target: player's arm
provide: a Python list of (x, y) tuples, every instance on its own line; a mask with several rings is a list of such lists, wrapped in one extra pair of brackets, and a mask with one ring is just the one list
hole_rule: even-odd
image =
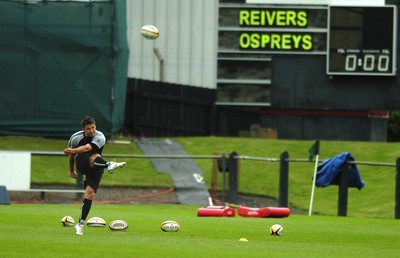
[(69, 147), (64, 149), (64, 153), (67, 155), (69, 155), (69, 168), (70, 166), (69, 176), (73, 178), (77, 178), (77, 175), (74, 169), (75, 161), (75, 154), (79, 154), (87, 152), (92, 150), (92, 145), (90, 144), (85, 144), (87, 145), (80, 146), (76, 148), (73, 148)]
[(68, 156), (69, 160), (69, 168), (70, 166), (69, 173), (69, 177), (73, 178), (77, 178), (77, 174), (74, 169), (75, 165), (75, 159), (74, 155), (70, 155)]
[(64, 152), (66, 155), (79, 154), (87, 152), (92, 151), (92, 148), (93, 149), (91, 144), (85, 144), (87, 145), (80, 146), (76, 148), (68, 148), (64, 149)]

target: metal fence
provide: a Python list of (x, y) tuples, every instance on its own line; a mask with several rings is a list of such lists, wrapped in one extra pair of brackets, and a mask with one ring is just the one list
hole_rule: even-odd
[(124, 129), (128, 132), (136, 136), (157, 137), (167, 136), (171, 137), (178, 136), (207, 136), (211, 135), (228, 136), (237, 136), (240, 131), (249, 130), (251, 125), (260, 123), (261, 112), (259, 108), (255, 107), (236, 107), (220, 105), (215, 105), (216, 91), (212, 89), (152, 81), (129, 78), (127, 88)]
[[(279, 177), (279, 194), (278, 201), (280, 207), (288, 207), (288, 193), (289, 171), (289, 163), (294, 162), (310, 162), (309, 159), (299, 159), (289, 158), (289, 153), (285, 151), (281, 153), (280, 158), (257, 157), (240, 155), (235, 152), (230, 153), (228, 157), (223, 154), (219, 155), (152, 155), (130, 154), (108, 154), (103, 157), (129, 158), (162, 159), (207, 159), (226, 160), (223, 170), (229, 173), (229, 188), (228, 201), (232, 203), (236, 203), (238, 195), (238, 184), (239, 166), (238, 162), (241, 160), (268, 162), (280, 162)], [(347, 161), (347, 164), (351, 164), (371, 166), (378, 166), (395, 167), (396, 174), (395, 187), (394, 219), (400, 219), (400, 157), (397, 158), (395, 163), (370, 162), (356, 161)], [(344, 169), (340, 175), (340, 180), (338, 192), (338, 216), (347, 216), (348, 187), (349, 181), (349, 176)], [(59, 156), (64, 155), (64, 152), (32, 151), (31, 155)]]

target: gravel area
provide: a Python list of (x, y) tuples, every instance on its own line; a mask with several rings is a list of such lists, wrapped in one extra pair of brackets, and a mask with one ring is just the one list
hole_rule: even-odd
[[(150, 188), (116, 187), (100, 187), (95, 198), (95, 203), (141, 203), (145, 204), (158, 203), (179, 203), (174, 188), (167, 189), (165, 188)], [(46, 192), (43, 200), (40, 192), (24, 192), (10, 191), (9, 195), (11, 202), (19, 203), (24, 202), (28, 203), (33, 202), (58, 203), (70, 203), (81, 202), (84, 194), (76, 193), (58, 193)], [(278, 206), (278, 204), (275, 200), (261, 196), (253, 196), (239, 194), (237, 200), (237, 204), (244, 205), (251, 207), (257, 207)], [(224, 198), (220, 192), (213, 194), (213, 201), (215, 205), (224, 205), (227, 198)], [(39, 185), (30, 187), (38, 190), (39, 188), (54, 189), (60, 188), (67, 189), (63, 187), (51, 185), (49, 186)]]
[[(119, 187), (100, 187), (94, 199), (94, 203), (144, 203), (148, 204), (153, 203), (178, 203), (177, 198), (173, 188), (169, 189), (157, 188), (141, 188)], [(12, 191), (8, 193), (12, 203), (32, 203), (36, 202), (51, 203), (72, 203), (81, 202), (83, 195), (82, 193), (61, 193), (45, 192), (43, 199), (41, 192)], [(73, 189), (59, 186), (41, 186), (30, 187), (33, 189), (38, 189), (42, 188), (51, 189)]]
[[(94, 201), (94, 204), (175, 204), (179, 203), (173, 187), (169, 189), (163, 188), (143, 188), (121, 187), (100, 187)], [(70, 193), (46, 193), (43, 200), (40, 192), (19, 192), (13, 191), (8, 193), (12, 204), (13, 203), (81, 203), (84, 194)], [(244, 195), (239, 193), (236, 205), (244, 205), (244, 206), (257, 208), (264, 207), (279, 207), (278, 203), (276, 200), (262, 196)], [(225, 205), (225, 200), (220, 191), (216, 193), (212, 194), (214, 205)], [(60, 188), (60, 186), (46, 186), (40, 185), (31, 188), (45, 188), (49, 189), (54, 188)], [(291, 214), (306, 214), (306, 212), (291, 208)]]
[[(100, 187), (94, 201), (94, 204), (180, 204), (173, 188), (150, 188), (116, 187)], [(13, 191), (8, 193), (12, 204), (13, 203), (81, 203), (84, 194), (70, 193), (46, 193), (43, 200), (40, 192), (19, 192)], [(257, 208), (264, 207), (279, 207), (278, 203), (276, 200), (263, 196), (259, 196), (239, 194), (237, 200), (237, 205), (244, 205), (244, 206)], [(212, 193), (214, 205), (226, 205), (225, 198), (223, 197), (221, 192)], [(58, 186), (47, 186), (42, 185), (38, 186), (31, 186), (35, 189), (42, 188), (53, 189), (51, 188), (59, 189), (62, 187)], [(307, 212), (290, 208), (292, 214), (307, 214)]]

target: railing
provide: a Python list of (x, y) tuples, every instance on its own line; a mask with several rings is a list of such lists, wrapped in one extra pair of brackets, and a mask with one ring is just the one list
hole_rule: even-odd
[[(226, 165), (230, 167), (227, 171), (229, 175), (229, 190), (228, 201), (234, 203), (237, 201), (238, 189), (238, 160), (245, 160), (269, 162), (280, 162), (279, 191), (278, 203), (280, 207), (288, 207), (288, 196), (289, 162), (311, 162), (307, 159), (293, 159), (289, 158), (289, 153), (285, 151), (281, 153), (280, 158), (270, 158), (246, 156), (239, 155), (235, 152), (233, 152), (227, 157), (224, 155), (153, 155), (127, 154), (108, 154), (103, 156), (106, 157), (130, 158), (175, 159), (222, 159), (227, 161)], [(352, 164), (372, 166), (380, 166), (395, 167), (396, 171), (395, 192), (395, 219), (400, 219), (400, 158), (397, 158), (396, 163), (365, 162), (361, 161), (347, 161), (348, 164)], [(340, 175), (340, 180), (338, 194), (338, 216), (347, 216), (348, 185), (349, 181), (348, 172), (347, 174), (344, 169)], [(62, 152), (31, 151), (31, 155), (60, 156), (65, 154)]]

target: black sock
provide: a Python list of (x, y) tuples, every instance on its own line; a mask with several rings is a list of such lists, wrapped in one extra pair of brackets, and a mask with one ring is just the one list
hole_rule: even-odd
[(94, 165), (97, 166), (106, 167), (108, 162), (103, 159), (101, 158), (103, 157), (97, 157), (94, 161)]
[(83, 221), (85, 221), (90, 211), (92, 203), (92, 200), (86, 199), (86, 197), (83, 201), (81, 208), (80, 223)]

